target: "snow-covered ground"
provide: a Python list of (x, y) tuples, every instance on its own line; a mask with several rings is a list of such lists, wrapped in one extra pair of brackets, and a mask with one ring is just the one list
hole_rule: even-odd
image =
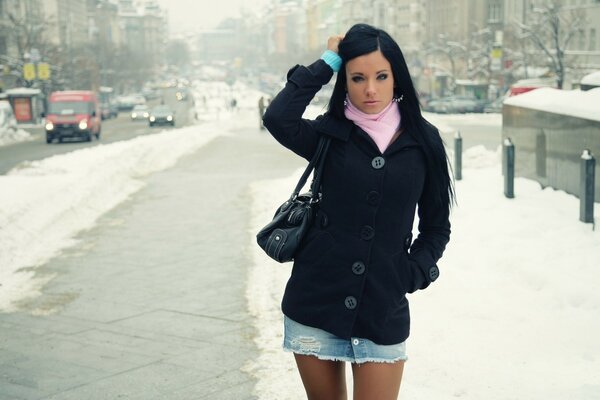
[[(173, 166), (182, 157), (195, 151), (219, 134), (223, 134), (232, 129), (257, 124), (256, 103), (261, 94), (238, 84), (225, 91), (220, 82), (197, 82), (194, 86), (194, 92), (209, 94), (210, 100), (207, 107), (196, 102), (198, 119), (203, 122), (195, 126), (170, 130), (125, 141), (91, 147), (33, 162), (27, 162), (0, 176), (0, 233), (0, 311), (14, 310), (18, 301), (38, 295), (43, 284), (52, 277), (47, 275), (41, 280), (35, 270), (63, 250), (76, 244), (76, 233), (93, 227), (99, 217), (128, 198), (144, 186), (144, 178), (150, 174)], [(238, 111), (229, 110), (227, 106), (231, 93), (238, 95)]]
[(4, 146), (20, 142), (33, 140), (33, 136), (28, 132), (20, 128), (16, 129), (12, 129), (3, 127), (0, 127), (0, 146)]
[[(595, 286), (600, 279), (600, 232), (579, 221), (579, 202), (575, 197), (549, 188), (542, 190), (536, 182), (518, 177), (515, 182), (515, 199), (504, 198), (499, 153), (474, 146), (463, 155), (463, 180), (456, 182), (458, 206), (453, 209), (451, 241), (440, 264), (441, 278), (425, 290), (409, 296), (412, 313), (412, 334), (408, 341), (409, 360), (406, 365), (400, 398), (419, 400), (470, 399), (475, 400), (600, 399), (600, 293)], [(253, 262), (249, 271), (248, 302), (259, 335), (255, 340), (261, 355), (245, 369), (259, 379), (256, 389), (259, 398), (304, 399), (305, 395), (291, 355), (281, 350), (282, 334), (281, 296), (291, 269), (291, 264), (281, 265), (269, 259), (255, 244), (254, 234), (270, 220), (275, 209), (287, 196), (301, 174), (299, 170), (295, 175), (285, 179), (259, 181), (250, 186), (253, 197), (253, 217), (249, 240)], [(474, 116), (435, 116), (435, 122), (452, 131), (452, 122), (468, 123)], [(600, 205), (596, 203), (595, 219), (600, 222)], [(489, 120), (500, 121), (497, 116), (488, 116)]]
[[(463, 155), (463, 180), (456, 183), (458, 203), (452, 214), (453, 231), (450, 244), (440, 264), (441, 278), (427, 290), (410, 296), (413, 324), (408, 346), (409, 356), (400, 398), (430, 399), (600, 399), (600, 293), (595, 286), (600, 277), (600, 232), (578, 221), (579, 205), (577, 198), (551, 189), (542, 190), (533, 180), (517, 179), (515, 183), (516, 199), (504, 199), (498, 154), (476, 146)], [(92, 227), (100, 216), (142, 188), (147, 175), (174, 166), (179, 158), (196, 150), (218, 135), (256, 123), (256, 103), (260, 95), (237, 84), (227, 90), (222, 83), (195, 82), (195, 98), (200, 124), (106, 145), (96, 146), (22, 165), (0, 178), (0, 199), (0, 311), (10, 310), (18, 300), (35, 295), (43, 283), (35, 280), (35, 269), (65, 248), (75, 245), (77, 233)], [(244, 368), (258, 378), (256, 393), (262, 399), (303, 399), (303, 390), (291, 355), (281, 350), (282, 323), (279, 303), (291, 266), (274, 263), (255, 245), (254, 233), (271, 219), (274, 208), (287, 197), (300, 172), (285, 179), (260, 181), (250, 185), (253, 197), (252, 226), (247, 236), (252, 262), (249, 268), (248, 303), (259, 336), (254, 340), (262, 353)], [(451, 131), (453, 123), (474, 117), (468, 116), (440, 116), (434, 122)], [(239, 111), (227, 109), (231, 96), (237, 97)], [(489, 123), (499, 123), (499, 116), (488, 116)], [(312, 117), (322, 109), (312, 108), (308, 116)], [(600, 221), (600, 207), (597, 203), (595, 218)]]

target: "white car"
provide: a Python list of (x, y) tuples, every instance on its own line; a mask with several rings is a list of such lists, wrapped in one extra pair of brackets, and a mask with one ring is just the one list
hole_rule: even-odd
[(149, 110), (147, 106), (145, 105), (135, 105), (131, 112), (131, 119), (132, 121), (143, 120), (147, 120), (149, 116)]

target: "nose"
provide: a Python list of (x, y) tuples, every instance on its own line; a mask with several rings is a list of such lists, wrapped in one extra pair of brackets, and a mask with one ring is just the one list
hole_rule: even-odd
[(369, 80), (365, 89), (365, 93), (367, 96), (368, 97), (373, 97), (376, 93), (375, 82)]

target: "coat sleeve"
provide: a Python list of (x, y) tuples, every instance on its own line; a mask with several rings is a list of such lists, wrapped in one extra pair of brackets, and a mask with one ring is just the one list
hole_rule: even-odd
[(307, 160), (311, 159), (316, 149), (318, 141), (318, 135), (315, 128), (317, 121), (310, 120), (302, 118), (307, 106), (324, 84), (328, 83), (333, 75), (333, 71), (323, 60), (319, 60), (307, 67), (297, 65), (288, 72), (286, 85), (271, 102), (263, 117), (263, 124), (278, 142)]
[(426, 176), (424, 187), (418, 203), (418, 212), (419, 220), (418, 229), (419, 233), (417, 237), (410, 247), (408, 262), (413, 279), (413, 287), (409, 289), (409, 294), (420, 289), (425, 289), (431, 283), (437, 279), (439, 275), (439, 269), (436, 263), (441, 257), (449, 240), (450, 236), (449, 206), (436, 201), (431, 182)]

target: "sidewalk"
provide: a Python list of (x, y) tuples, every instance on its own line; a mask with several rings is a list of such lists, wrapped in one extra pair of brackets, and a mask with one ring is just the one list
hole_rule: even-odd
[[(247, 184), (257, 178), (276, 178), (289, 175), (301, 162), (293, 158), (265, 133), (251, 130), (219, 137), (171, 169), (149, 177), (147, 186), (131, 199), (103, 217), (95, 228), (81, 235), (73, 248), (37, 270), (37, 279), (49, 280), (40, 297), (21, 306), (21, 312), (0, 315), (0, 399), (253, 399), (254, 380), (239, 369), (258, 354), (252, 339), (255, 334), (248, 312), (245, 299), (249, 213)], [(284, 167), (273, 171), (274, 164)]]

